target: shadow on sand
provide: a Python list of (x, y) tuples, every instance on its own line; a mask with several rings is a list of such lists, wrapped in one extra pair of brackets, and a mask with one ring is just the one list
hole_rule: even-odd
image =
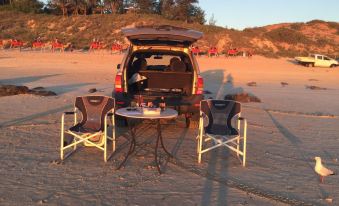
[[(266, 112), (271, 119), (273, 123), (279, 131), (292, 145), (296, 150), (299, 155), (302, 159), (306, 166), (307, 165), (308, 166), (310, 171), (309, 172), (313, 174), (314, 178), (314, 179), (318, 179), (318, 177), (314, 172), (314, 167), (310, 163), (311, 158), (307, 158), (305, 152), (302, 151), (301, 146), (302, 142), (299, 137), (296, 136), (285, 127), (279, 122), (273, 116), (270, 112), (266, 111)], [(329, 195), (330, 194), (321, 187), (318, 183), (318, 189), (322, 196), (322, 198), (327, 198)]]
[(56, 76), (63, 75), (61, 74), (52, 74), (48, 75), (32, 76), (19, 77), (10, 79), (2, 79), (0, 80), (0, 84), (9, 84), (18, 85), (22, 85), (33, 82), (38, 81), (42, 79)]
[(227, 74), (226, 78), (224, 78), (225, 74), (225, 70), (221, 69), (213, 69), (215, 70), (210, 70), (202, 73), (201, 75), (204, 79), (206, 90), (208, 90), (212, 92), (212, 94), (210, 95), (205, 95), (206, 98), (220, 99), (224, 99), (225, 95), (230, 94), (236, 94), (243, 93), (244, 89), (241, 87), (235, 87), (234, 82), (234, 78), (231, 73)]
[[(228, 150), (222, 147), (217, 149), (216, 149), (209, 152), (210, 158), (207, 160), (203, 158), (202, 161), (204, 161), (208, 162), (207, 171), (209, 173), (218, 176), (228, 177), (228, 173), (229, 161), (225, 160), (219, 156), (227, 157), (230, 155)], [(208, 178), (207, 179), (206, 177), (205, 182), (203, 189), (203, 194), (201, 198), (201, 205), (209, 205), (213, 204), (212, 200), (215, 189), (212, 188), (218, 188), (217, 201), (217, 205), (227, 205), (227, 201), (228, 187), (225, 185)], [(216, 172), (219, 167), (220, 169), (216, 175)], [(204, 155), (207, 156), (208, 153)]]
[(292, 64), (302, 66), (299, 64), (298, 63), (296, 60), (292, 59), (287, 59), (286, 61)]
[(69, 84), (54, 86), (46, 87), (46, 90), (48, 90), (56, 92), (58, 95), (63, 94), (74, 91), (75, 90), (81, 87), (92, 85), (94, 85), (97, 83), (78, 83), (76, 84)]
[(12, 120), (4, 122), (3, 121), (0, 125), (0, 128), (11, 126), (23, 123), (28, 122), (35, 119), (45, 116), (65, 111), (66, 109), (70, 109), (74, 106), (72, 105), (67, 105), (57, 108), (42, 112), (30, 115), (25, 117), (19, 118)]

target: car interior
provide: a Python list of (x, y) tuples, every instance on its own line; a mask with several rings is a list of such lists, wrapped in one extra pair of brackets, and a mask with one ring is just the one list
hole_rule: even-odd
[(175, 94), (188, 95), (192, 93), (192, 85), (194, 72), (193, 71), (192, 63), (189, 57), (184, 52), (162, 51), (140, 51), (134, 53), (131, 57), (127, 67), (128, 90), (135, 93), (142, 93), (146, 92), (151, 95), (158, 92)]

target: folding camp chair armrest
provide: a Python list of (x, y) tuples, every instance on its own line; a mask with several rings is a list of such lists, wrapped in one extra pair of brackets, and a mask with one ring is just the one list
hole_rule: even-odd
[(109, 117), (110, 117), (114, 115), (114, 113), (110, 113), (112, 112), (109, 113), (108, 112), (106, 116)]
[(246, 118), (242, 117), (239, 117), (238, 120), (242, 121), (246, 121)]
[(71, 111), (67, 112), (64, 112), (65, 115), (68, 115), (75, 114), (75, 111)]

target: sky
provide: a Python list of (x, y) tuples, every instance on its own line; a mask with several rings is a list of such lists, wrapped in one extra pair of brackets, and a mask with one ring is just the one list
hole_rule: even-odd
[(205, 11), (207, 23), (208, 23), (213, 13), (216, 25), (236, 29), (243, 29), (249, 27), (258, 27), (272, 24), (290, 22), (305, 22), (316, 19), (322, 20), (339, 22), (339, 0), (199, 0), (199, 6)]

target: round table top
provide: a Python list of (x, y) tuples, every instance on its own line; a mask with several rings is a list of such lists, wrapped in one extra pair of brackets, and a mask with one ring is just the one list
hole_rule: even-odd
[(146, 119), (167, 119), (174, 118), (178, 116), (178, 112), (175, 110), (170, 108), (166, 108), (163, 112), (162, 110), (159, 115), (153, 114), (152, 115), (148, 114), (146, 115), (142, 113), (141, 108), (137, 108), (137, 110), (128, 110), (127, 111), (128, 107), (126, 108), (121, 108), (116, 110), (115, 114), (125, 117), (129, 118)]

